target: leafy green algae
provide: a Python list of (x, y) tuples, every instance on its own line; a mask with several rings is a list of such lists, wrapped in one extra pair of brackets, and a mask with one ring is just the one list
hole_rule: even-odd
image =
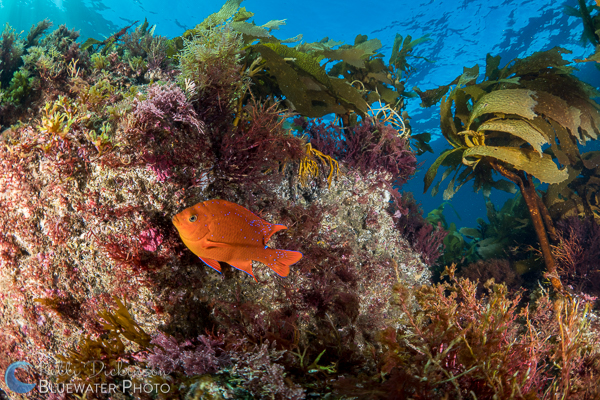
[(498, 90), (481, 96), (475, 104), (470, 114), (466, 129), (468, 129), (475, 120), (482, 115), (498, 113), (503, 114), (514, 114), (527, 119), (533, 119), (536, 115), (533, 110), (534, 107), (537, 103), (532, 96), (534, 92), (522, 89), (507, 89), (505, 90)]
[(535, 151), (511, 147), (479, 146), (474, 146), (467, 149), (463, 152), (463, 162), (469, 164), (476, 161), (470, 161), (473, 159), (478, 160), (482, 157), (490, 157), (501, 161), (513, 166), (515, 168), (525, 172), (534, 176), (544, 183), (558, 183), (568, 178), (568, 174), (566, 170), (559, 170), (557, 166), (552, 160), (551, 155), (545, 154), (541, 157)]

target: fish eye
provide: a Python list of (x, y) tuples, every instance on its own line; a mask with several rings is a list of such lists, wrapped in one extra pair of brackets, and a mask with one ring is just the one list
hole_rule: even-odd
[(190, 222), (195, 222), (197, 219), (197, 215), (192, 215), (189, 219)]

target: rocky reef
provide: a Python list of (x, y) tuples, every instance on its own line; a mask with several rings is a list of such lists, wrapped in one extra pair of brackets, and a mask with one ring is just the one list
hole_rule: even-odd
[[(244, 66), (243, 35), (224, 22), (186, 40), (177, 58), (167, 56), (177, 42), (153, 35), (147, 23), (128, 33), (113, 36), (113, 42), (78, 45), (76, 33), (63, 27), (44, 37), (37, 47), (6, 30), (3, 45), (12, 46), (5, 37), (12, 34), (24, 61), (16, 64), (11, 86), (3, 94), (3, 122), (0, 181), (2, 206), (1, 235), (2, 329), (0, 343), (3, 370), (14, 360), (27, 361), (39, 368), (41, 359), (58, 366), (58, 359), (78, 371), (77, 376), (58, 377), (56, 381), (107, 381), (87, 370), (85, 364), (96, 359), (113, 368), (118, 361), (189, 377), (223, 371), (241, 378), (239, 388), (260, 397), (271, 390), (249, 384), (263, 373), (277, 398), (304, 398), (305, 388), (284, 378), (286, 369), (337, 371), (375, 368), (370, 352), (377, 347), (377, 331), (394, 324), (399, 312), (391, 305), (392, 286), (399, 281), (412, 285), (428, 282), (428, 269), (397, 229), (390, 209), (399, 195), (393, 184), (411, 175), (417, 163), (406, 138), (377, 119), (365, 119), (352, 128), (354, 141), (326, 155), (310, 146), (310, 140), (293, 132), (301, 126), (289, 126), (292, 113), (274, 98), (253, 94), (251, 79), (267, 68), (257, 57), (252, 67)], [(270, 247), (300, 251), (304, 256), (287, 278), (279, 278), (262, 264), (254, 265), (258, 282), (225, 264), (221, 275), (209, 268), (183, 245), (170, 219), (185, 207), (216, 197), (240, 204), (269, 221), (289, 227), (271, 239)], [(195, 368), (179, 361), (166, 343), (197, 350)], [(334, 124), (316, 123), (322, 135), (341, 133)], [(184, 394), (204, 379), (186, 378), (184, 387), (171, 392)], [(26, 96), (15, 95), (17, 75), (25, 76)], [(74, 54), (69, 58), (54, 45), (61, 42)], [(50, 25), (47, 21), (34, 34), (41, 36)], [(26, 57), (35, 52), (44, 55), (46, 61)], [(219, 352), (213, 364), (205, 351)], [(266, 359), (263, 372), (254, 359)], [(361, 149), (372, 140), (374, 148)]]

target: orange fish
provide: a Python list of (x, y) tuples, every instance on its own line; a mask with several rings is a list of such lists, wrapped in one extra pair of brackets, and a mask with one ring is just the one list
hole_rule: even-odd
[(252, 270), (252, 260), (258, 261), (266, 265), (282, 277), (286, 277), (290, 272), (289, 266), (299, 261), (302, 257), (301, 252), (281, 250), (267, 248), (266, 243), (275, 232), (288, 228), (286, 226), (272, 224), (262, 219), (240, 205), (224, 200), (209, 200), (185, 209), (173, 217), (173, 223), (177, 229), (184, 244), (205, 263), (219, 272), (222, 272), (218, 261), (226, 262), (232, 266), (245, 272), (254, 277)]

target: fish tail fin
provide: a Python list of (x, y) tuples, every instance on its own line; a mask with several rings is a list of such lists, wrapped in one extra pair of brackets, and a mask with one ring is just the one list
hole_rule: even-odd
[(267, 242), (273, 234), (281, 230), (287, 229), (287, 227), (283, 225), (271, 224), (270, 225), (269, 230), (264, 236), (264, 243), (262, 244), (266, 245)]
[(289, 275), (290, 269), (289, 267), (299, 261), (303, 257), (302, 253), (295, 251), (291, 251), (266, 248), (264, 251), (260, 260), (256, 260), (265, 264), (280, 276), (285, 277)]

